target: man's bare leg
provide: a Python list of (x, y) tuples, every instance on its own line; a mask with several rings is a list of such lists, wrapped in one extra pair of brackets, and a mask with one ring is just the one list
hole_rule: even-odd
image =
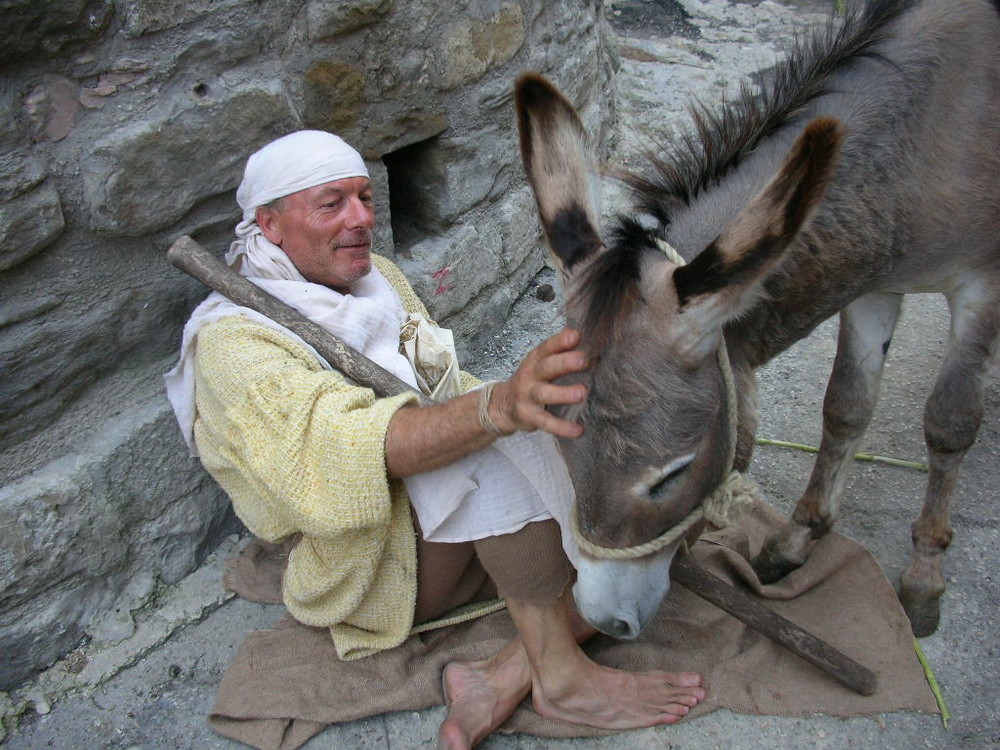
[(438, 736), (442, 750), (469, 750), (507, 719), (530, 690), (536, 710), (545, 717), (609, 729), (624, 729), (674, 723), (705, 697), (701, 677), (694, 673), (672, 673), (660, 671), (633, 673), (604, 667), (589, 660), (577, 644), (597, 633), (577, 615), (569, 590), (552, 606), (536, 606), (508, 598), (508, 607), (520, 636), (492, 659), (481, 662), (458, 662), (448, 665), (443, 676), (450, 710)]

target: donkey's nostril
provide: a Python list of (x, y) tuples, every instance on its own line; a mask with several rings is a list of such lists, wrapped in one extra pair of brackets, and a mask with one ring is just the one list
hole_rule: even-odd
[(637, 637), (639, 629), (637, 624), (625, 619), (617, 619), (612, 622), (607, 634), (619, 639), (631, 640)]

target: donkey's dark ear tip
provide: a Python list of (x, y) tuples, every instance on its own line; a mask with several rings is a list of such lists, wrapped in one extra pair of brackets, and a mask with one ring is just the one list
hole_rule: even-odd
[(543, 76), (536, 72), (528, 72), (520, 75), (516, 80), (515, 89), (516, 96), (520, 99), (534, 99), (540, 96), (547, 96), (555, 91), (555, 87)]
[(819, 116), (809, 121), (806, 126), (804, 135), (809, 138), (823, 141), (832, 144), (838, 144), (843, 140), (847, 133), (847, 128), (842, 121), (834, 117), (828, 116)]
[(535, 71), (529, 71), (519, 75), (516, 80), (516, 85), (520, 87), (532, 85), (541, 85), (551, 87), (551, 85), (543, 75)]

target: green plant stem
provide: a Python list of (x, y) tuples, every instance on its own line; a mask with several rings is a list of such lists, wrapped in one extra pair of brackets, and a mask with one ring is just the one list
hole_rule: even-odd
[(925, 677), (938, 705), (941, 715), (943, 725), (946, 729), (950, 718), (950, 714), (944, 701), (942, 693), (934, 675), (933, 671), (920, 646), (918, 641), (915, 637), (913, 641), (915, 651), (918, 659), (923, 669)]
[[(929, 467), (926, 463), (864, 453), (859, 453), (854, 456), (855, 460), (878, 462), (896, 466), (924, 471), (928, 471)], [(805, 444), (762, 438), (757, 438), (757, 444), (790, 448), (815, 453), (819, 451), (818, 447)]]

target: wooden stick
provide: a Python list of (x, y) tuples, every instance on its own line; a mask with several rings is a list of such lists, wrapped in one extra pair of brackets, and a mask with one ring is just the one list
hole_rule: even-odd
[[(236, 303), (259, 312), (295, 333), (312, 346), (334, 367), (362, 386), (370, 387), (380, 396), (389, 396), (413, 390), (405, 383), (292, 308), (261, 289), (225, 265), (190, 237), (182, 236), (169, 249), (167, 255), (169, 262)], [(699, 569), (686, 559), (677, 559), (672, 568), (673, 578), (699, 596), (716, 605), (742, 622), (795, 653), (861, 695), (870, 695), (876, 690), (876, 678), (873, 673), (827, 644), (720, 579)], [(419, 393), (424, 404), (433, 403)]]
[(314, 348), (332, 366), (360, 385), (371, 388), (382, 398), (412, 391), (418, 394), (423, 404), (431, 404), (430, 400), (394, 375), (306, 317), (290, 306), (266, 292), (228, 267), (193, 239), (183, 235), (167, 250), (167, 259), (173, 265), (239, 305), (256, 311), (294, 332)]
[(842, 684), (862, 695), (872, 695), (877, 688), (877, 679), (874, 673), (823, 641), (721, 579), (705, 571), (686, 558), (676, 559), (671, 569), (672, 580), (683, 585), (702, 598), (717, 606), (750, 627), (778, 643), (828, 674)]

